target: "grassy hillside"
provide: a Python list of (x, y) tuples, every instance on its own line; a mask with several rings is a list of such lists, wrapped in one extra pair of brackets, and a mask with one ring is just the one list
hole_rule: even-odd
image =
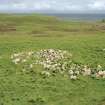
[(0, 15), (0, 105), (105, 105), (105, 79), (101, 79), (99, 80), (87, 77), (82, 77), (78, 80), (74, 81), (70, 80), (67, 76), (63, 76), (59, 74), (52, 76), (48, 78), (43, 78), (38, 72), (43, 68), (39, 67), (34, 70), (36, 72), (31, 72), (25, 73), (21, 72), (20, 67), (12, 63), (10, 58), (11, 54), (12, 54), (24, 51), (29, 51), (31, 50), (36, 51), (42, 49), (46, 49), (50, 48), (70, 51), (73, 55), (73, 61), (79, 64), (85, 64), (93, 67), (99, 64), (105, 68), (105, 23), (99, 22), (92, 22), (94, 23), (86, 22), (66, 22), (60, 21), (54, 17), (43, 16), (39, 15)]

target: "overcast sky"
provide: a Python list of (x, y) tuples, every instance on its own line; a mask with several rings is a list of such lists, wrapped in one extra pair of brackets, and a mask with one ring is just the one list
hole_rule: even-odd
[(66, 13), (70, 12), (68, 13), (75, 12), (73, 13), (77, 12), (81, 12), (85, 13), (92, 12), (94, 13), (95, 12), (105, 13), (105, 0), (0, 0), (0, 12), (35, 12), (33, 11), (38, 12), (61, 12)]

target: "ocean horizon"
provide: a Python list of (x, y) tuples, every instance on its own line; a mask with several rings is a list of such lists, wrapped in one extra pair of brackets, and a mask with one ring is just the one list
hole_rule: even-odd
[(74, 13), (69, 14), (71, 13), (47, 13), (49, 14), (45, 14), (49, 16), (54, 16), (62, 20), (66, 20), (70, 21), (68, 20), (72, 21), (70, 20), (75, 21), (100, 21), (104, 19), (105, 19), (105, 14), (104, 13), (102, 14), (98, 13), (100, 14), (88, 14), (90, 13), (86, 14)]

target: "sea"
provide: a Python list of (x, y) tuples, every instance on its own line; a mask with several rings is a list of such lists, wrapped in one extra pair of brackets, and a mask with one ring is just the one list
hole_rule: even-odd
[(58, 19), (65, 20), (69, 20), (72, 21), (70, 20), (75, 21), (100, 21), (104, 19), (105, 19), (105, 14), (104, 13), (102, 14), (74, 14), (66, 13), (68, 14), (62, 13), (48, 13), (50, 14), (45, 14), (49, 16), (54, 16), (58, 18)]

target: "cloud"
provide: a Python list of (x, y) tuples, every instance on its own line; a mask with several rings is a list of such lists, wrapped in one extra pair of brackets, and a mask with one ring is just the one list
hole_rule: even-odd
[(90, 4), (89, 7), (94, 10), (105, 10), (105, 1), (104, 0), (102, 1), (96, 1)]
[(10, 12), (15, 11), (22, 12), (27, 11), (25, 12), (30, 11), (43, 12), (47, 11), (51, 12), (49, 11), (60, 12), (72, 12), (70, 11), (75, 12), (75, 11), (78, 12), (83, 12), (88, 11), (86, 12), (91, 11), (89, 12), (94, 11), (105, 11), (105, 0), (77, 0), (79, 1), (75, 0), (52, 0), (54, 1), (48, 0), (0, 0), (0, 11), (12, 11)]

